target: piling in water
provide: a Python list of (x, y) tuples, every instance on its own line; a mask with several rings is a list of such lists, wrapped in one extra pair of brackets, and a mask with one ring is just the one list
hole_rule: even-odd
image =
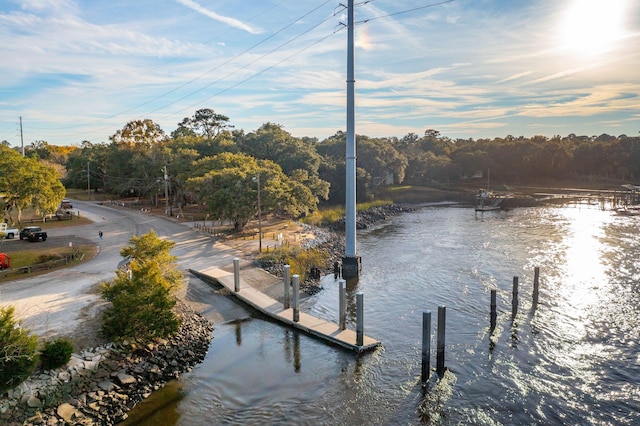
[(534, 273), (533, 293), (532, 297), (533, 299), (532, 303), (534, 308), (537, 306), (539, 298), (539, 278), (540, 268), (535, 266)]
[(497, 322), (497, 289), (491, 290), (490, 314), (490, 331), (492, 332), (495, 330)]
[(513, 276), (513, 284), (512, 305), (512, 319), (516, 319), (515, 318), (517, 314), (518, 306), (518, 283), (519, 279), (516, 275), (514, 278)]
[(292, 278), (293, 286), (293, 298), (292, 302), (293, 314), (293, 322), (299, 322), (299, 274), (294, 274)]
[(284, 309), (289, 309), (290, 307), (290, 285), (291, 281), (290, 274), (290, 265), (284, 265), (283, 268), (283, 274), (284, 296)]
[(239, 258), (235, 258), (233, 259), (234, 273), (234, 289), (235, 293), (240, 291), (240, 286), (239, 265)]
[(340, 278), (339, 283), (339, 327), (342, 331), (346, 329), (346, 281)]
[(446, 306), (438, 306), (437, 343), (437, 360), (436, 371), (440, 379), (444, 376), (445, 368), (445, 337), (446, 315)]
[(364, 311), (363, 307), (364, 301), (364, 295), (361, 293), (357, 293), (356, 296), (356, 346), (363, 346), (364, 342)]
[(423, 384), (428, 383), (430, 376), (430, 353), (431, 331), (431, 313), (432, 312), (428, 311), (423, 312), (422, 327), (422, 357), (421, 380)]

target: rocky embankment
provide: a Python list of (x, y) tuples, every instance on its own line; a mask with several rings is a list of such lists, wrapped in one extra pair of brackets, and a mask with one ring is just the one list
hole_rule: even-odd
[(73, 355), (68, 365), (61, 369), (43, 372), (32, 377), (17, 387), (5, 393), (0, 399), (0, 425), (57, 425), (61, 424), (84, 425), (114, 425), (126, 419), (128, 411), (152, 393), (202, 361), (208, 350), (213, 330), (211, 323), (178, 301), (178, 314), (183, 321), (178, 333), (168, 340), (160, 339), (144, 344), (127, 342), (88, 349)]
[[(373, 207), (361, 212), (358, 212), (356, 216), (356, 229), (360, 230), (369, 228), (376, 223), (388, 219), (393, 216), (406, 212), (415, 210), (401, 205), (392, 204)], [(327, 228), (333, 231), (344, 232), (345, 226), (345, 218), (342, 219), (333, 223), (328, 225)]]
[[(345, 218), (320, 228), (307, 225), (303, 225), (315, 234), (315, 239), (308, 242), (302, 247), (306, 249), (314, 248), (323, 251), (327, 253), (327, 265), (326, 263), (323, 273), (334, 273), (334, 263), (340, 264), (345, 252), (345, 239), (344, 235), (345, 223)], [(362, 212), (358, 212), (356, 218), (356, 229), (368, 229), (377, 223), (388, 219), (393, 216), (403, 213), (416, 210), (412, 208), (394, 204), (374, 207)], [(307, 279), (300, 285), (300, 289), (307, 294), (314, 294), (322, 289), (319, 285), (319, 280), (311, 274), (307, 274)], [(276, 264), (262, 264), (259, 266), (276, 276), (283, 277), (283, 265), (278, 263)]]

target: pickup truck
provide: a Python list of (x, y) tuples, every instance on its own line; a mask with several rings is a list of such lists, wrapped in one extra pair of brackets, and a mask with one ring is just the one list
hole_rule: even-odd
[(46, 232), (41, 230), (41, 228), (37, 226), (30, 226), (23, 228), (20, 232), (19, 236), (21, 240), (27, 239), (31, 242), (35, 242), (39, 240), (46, 241), (47, 237), (48, 237)]
[(13, 239), (16, 235), (20, 234), (19, 233), (18, 229), (10, 228), (9, 227), (7, 223), (0, 223), (0, 238), (2, 238)]

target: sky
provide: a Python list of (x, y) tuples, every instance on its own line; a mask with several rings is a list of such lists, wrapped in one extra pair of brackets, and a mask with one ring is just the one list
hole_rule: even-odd
[[(321, 140), (346, 129), (347, 4), (345, 0), (22, 0), (0, 0), (0, 140), (18, 146), (41, 140), (56, 145), (105, 142), (132, 120), (151, 119), (170, 135), (184, 118), (193, 116), (198, 109), (208, 108), (229, 117), (229, 124), (248, 133), (271, 121), (297, 137), (315, 137)], [(622, 135), (637, 136), (640, 128), (640, 1), (634, 0), (355, 0), (355, 49), (356, 133), (373, 137), (402, 137), (410, 133), (421, 135), (430, 128), (449, 138), (477, 139), (511, 136)]]

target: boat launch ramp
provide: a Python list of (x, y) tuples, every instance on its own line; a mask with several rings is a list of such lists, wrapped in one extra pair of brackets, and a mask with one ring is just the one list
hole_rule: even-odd
[[(324, 340), (332, 344), (360, 353), (374, 349), (380, 345), (379, 341), (356, 331), (350, 330), (335, 323), (318, 318), (300, 311), (286, 302), (281, 302), (255, 288), (243, 279), (236, 265), (233, 271), (229, 271), (215, 267), (208, 268), (197, 271), (189, 269), (190, 273), (208, 282), (215, 281), (226, 289), (239, 300), (272, 319), (285, 325), (302, 331), (310, 335)], [(283, 283), (283, 294), (285, 292)]]

